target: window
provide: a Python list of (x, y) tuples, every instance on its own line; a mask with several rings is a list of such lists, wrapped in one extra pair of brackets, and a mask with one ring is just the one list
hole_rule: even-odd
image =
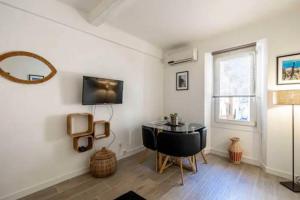
[(214, 55), (214, 95), (215, 103), (214, 107), (215, 113), (215, 122), (232, 123), (243, 125), (255, 125), (255, 56), (255, 46), (250, 47)]

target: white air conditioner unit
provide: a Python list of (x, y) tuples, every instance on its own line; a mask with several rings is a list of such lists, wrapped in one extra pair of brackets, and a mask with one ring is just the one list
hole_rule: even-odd
[(165, 59), (168, 65), (174, 65), (187, 62), (194, 62), (198, 60), (198, 52), (197, 48), (186, 48), (182, 49), (174, 50), (172, 52), (168, 53)]

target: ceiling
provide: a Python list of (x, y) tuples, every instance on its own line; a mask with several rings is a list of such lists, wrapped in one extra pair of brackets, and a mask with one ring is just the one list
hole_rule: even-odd
[[(199, 40), (234, 29), (240, 26), (279, 14), (295, 7), (300, 7), (300, 0), (123, 0), (121, 4), (114, 8), (105, 19), (105, 22), (124, 31), (147, 41), (161, 48), (166, 49), (195, 40)], [(92, 8), (104, 0), (60, 0), (70, 5), (83, 12), (91, 12)]]
[(68, 4), (77, 9), (83, 12), (89, 13), (87, 12), (89, 12), (101, 2), (101, 0), (59, 0), (62, 2)]

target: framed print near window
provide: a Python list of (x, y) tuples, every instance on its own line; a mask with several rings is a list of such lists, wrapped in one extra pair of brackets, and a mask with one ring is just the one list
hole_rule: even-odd
[(292, 84), (300, 84), (300, 53), (296, 53), (298, 54), (293, 54), (281, 56), (277, 57), (277, 85)]
[(189, 84), (189, 80), (188, 71), (185, 71), (181, 72), (177, 72), (176, 75), (176, 90), (188, 90)]

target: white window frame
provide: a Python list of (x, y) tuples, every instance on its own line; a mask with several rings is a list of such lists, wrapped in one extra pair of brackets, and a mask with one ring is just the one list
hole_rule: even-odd
[(252, 98), (255, 100), (250, 100), (250, 121), (242, 121), (236, 120), (224, 119), (220, 119), (219, 116), (219, 103), (220, 98), (216, 98), (214, 102), (214, 108), (215, 106), (214, 113), (214, 118), (216, 123), (230, 124), (233, 125), (248, 126), (255, 127), (256, 125), (256, 104), (255, 97), (250, 97), (248, 98)]
[[(214, 75), (213, 76), (215, 80), (217, 74), (215, 64), (220, 60), (225, 60), (240, 56), (244, 54), (252, 54), (253, 58), (253, 86), (254, 96), (249, 96), (250, 100), (250, 121), (240, 121), (236, 120), (224, 119), (219, 118), (220, 108), (220, 98), (223, 98), (221, 97), (217, 97), (213, 98), (213, 102), (214, 101), (212, 105), (213, 109), (214, 120), (216, 124), (223, 124), (236, 125), (241, 126), (256, 127), (257, 114), (257, 110), (256, 93), (256, 82), (257, 77), (256, 70), (257, 72), (256, 55), (256, 51), (251, 51), (243, 49), (240, 51), (232, 52), (217, 59), (213, 58), (213, 71)], [(216, 90), (216, 86), (214, 85), (213, 87), (215, 91)]]

